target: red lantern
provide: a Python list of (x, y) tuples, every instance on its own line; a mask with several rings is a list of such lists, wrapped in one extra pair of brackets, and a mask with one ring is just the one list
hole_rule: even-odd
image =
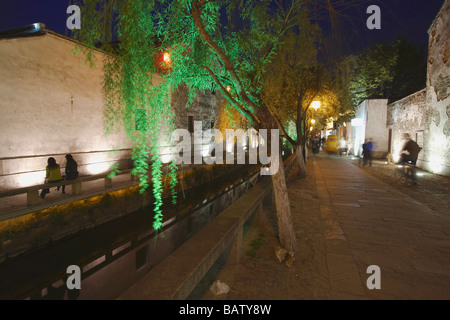
[(158, 52), (155, 56), (155, 58), (156, 68), (158, 72), (163, 74), (167, 73), (171, 71), (171, 67), (172, 61), (171, 54), (166, 50), (162, 51), (164, 52)]

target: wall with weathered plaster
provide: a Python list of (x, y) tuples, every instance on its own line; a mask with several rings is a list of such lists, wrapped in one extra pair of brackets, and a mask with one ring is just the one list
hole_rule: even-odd
[[(175, 121), (177, 129), (194, 129), (191, 132), (190, 141), (184, 141), (176, 142), (177, 145), (184, 148), (183, 151), (190, 150), (191, 154), (191, 163), (198, 162), (193, 157), (200, 161), (210, 154), (210, 150), (211, 140), (208, 141), (204, 135), (204, 131), (215, 128), (218, 115), (220, 108), (224, 103), (224, 99), (220, 93), (209, 90), (202, 92), (198, 92), (196, 96), (192, 101), (188, 103), (188, 88), (182, 84), (172, 95), (172, 107), (176, 110)], [(170, 156), (165, 158), (164, 162), (168, 161), (176, 157), (180, 155), (174, 155), (171, 150), (166, 149), (165, 154)], [(189, 120), (190, 116), (192, 123), (201, 121), (201, 128), (189, 127)], [(215, 159), (211, 157), (212, 161)]]
[(202, 121), (202, 130), (206, 130), (212, 128), (214, 122), (215, 122), (218, 115), (220, 104), (223, 103), (223, 98), (218, 92), (212, 93), (211, 91), (199, 92), (192, 102), (188, 104), (188, 90), (186, 86), (180, 86), (176, 92), (172, 96), (172, 104), (175, 110), (177, 110), (175, 118), (178, 128), (188, 129), (188, 117), (192, 116), (194, 121)]
[[(417, 142), (421, 148), (424, 148), (424, 144), (425, 116), (424, 111), (426, 108), (426, 88), (398, 101), (389, 104), (387, 110), (388, 111), (387, 122), (388, 128), (392, 129), (392, 142), (390, 151), (393, 162), (397, 162), (400, 158), (400, 154), (405, 142), (403, 135), (407, 132), (411, 138)], [(420, 168), (424, 159), (424, 149), (419, 154), (419, 160), (417, 164)]]
[(447, 0), (429, 29), (429, 47), (428, 62), (427, 85), (427, 106), (425, 115), (426, 119), (426, 124), (424, 132), (424, 144), (425, 148), (424, 167), (428, 170), (441, 174), (450, 175), (450, 123), (449, 119), (450, 115), (450, 12), (450, 1)]

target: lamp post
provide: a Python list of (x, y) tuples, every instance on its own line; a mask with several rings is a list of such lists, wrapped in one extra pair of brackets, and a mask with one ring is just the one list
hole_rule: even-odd
[(315, 112), (320, 108), (321, 104), (321, 102), (319, 101), (313, 101), (311, 104), (311, 106), (314, 110), (312, 112), (311, 127), (310, 126), (311, 137), (310, 139), (312, 148), (313, 148), (313, 153), (317, 153), (318, 152), (318, 148), (316, 151), (314, 149), (316, 149), (315, 143), (316, 133), (315, 126), (316, 120), (314, 119), (315, 115)]
[(315, 115), (315, 111), (316, 113), (317, 111), (320, 107), (321, 106), (321, 102), (319, 101), (313, 101), (311, 105), (311, 107), (315, 110), (312, 113), (312, 117), (313, 119), (311, 120), (311, 124), (315, 124), (315, 118), (314, 120)]
[(316, 121), (314, 118), (315, 118), (315, 112), (317, 112), (317, 111), (320, 107), (321, 106), (321, 102), (319, 101), (314, 101), (311, 103), (311, 107), (315, 110), (312, 113), (312, 115), (311, 124), (314, 125)]
[(316, 119), (311, 119), (311, 124), (310, 131), (313, 131), (314, 128), (313, 127), (316, 121), (314, 120)]

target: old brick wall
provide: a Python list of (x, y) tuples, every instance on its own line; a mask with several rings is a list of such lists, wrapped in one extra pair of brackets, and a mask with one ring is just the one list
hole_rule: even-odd
[[(388, 112), (387, 123), (388, 127), (391, 131), (391, 148), (390, 152), (393, 160), (398, 161), (400, 153), (405, 142), (403, 136), (407, 132), (413, 140), (417, 141), (420, 147), (424, 148), (423, 141), (423, 137), (425, 126), (425, 116), (424, 111), (426, 108), (426, 88), (420, 91), (388, 105)], [(424, 157), (424, 151), (422, 150), (419, 155), (419, 166)]]
[(205, 130), (212, 128), (214, 124), (219, 111), (220, 104), (224, 102), (219, 92), (211, 92), (210, 90), (203, 92), (198, 92), (192, 103), (188, 103), (188, 88), (185, 86), (180, 86), (172, 96), (172, 105), (175, 111), (176, 109), (175, 122), (176, 129), (188, 129), (188, 119), (190, 115), (194, 121), (202, 121), (202, 129)]
[(446, 0), (441, 10), (432, 24), (429, 30), (429, 46), (428, 63), (427, 86), (427, 107), (425, 113), (425, 123), (424, 138), (425, 152), (424, 167), (428, 170), (441, 174), (450, 175), (450, 123), (449, 119), (450, 115), (450, 12), (450, 1)]
[(427, 78), (426, 88), (403, 99), (392, 103), (388, 105), (387, 125), (391, 132), (391, 153), (394, 161), (398, 160), (399, 154), (404, 143), (403, 134), (407, 133), (423, 148), (419, 156), (418, 166), (437, 174), (450, 175), (450, 123), (449, 119), (450, 111), (450, 1), (446, 0), (437, 16), (428, 31), (429, 37)]

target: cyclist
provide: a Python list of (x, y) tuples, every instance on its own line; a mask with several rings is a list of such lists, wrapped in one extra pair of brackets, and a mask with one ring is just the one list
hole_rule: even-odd
[(414, 167), (414, 168), (411, 172), (411, 177), (413, 181), (413, 184), (417, 184), (417, 179), (416, 172), (415, 168), (418, 157), (418, 155), (421, 149), (416, 142), (411, 139), (409, 134), (405, 132), (404, 137), (406, 141), (406, 142), (403, 147), (400, 160), (399, 162), (403, 165), (405, 165), (405, 163), (411, 163)]

